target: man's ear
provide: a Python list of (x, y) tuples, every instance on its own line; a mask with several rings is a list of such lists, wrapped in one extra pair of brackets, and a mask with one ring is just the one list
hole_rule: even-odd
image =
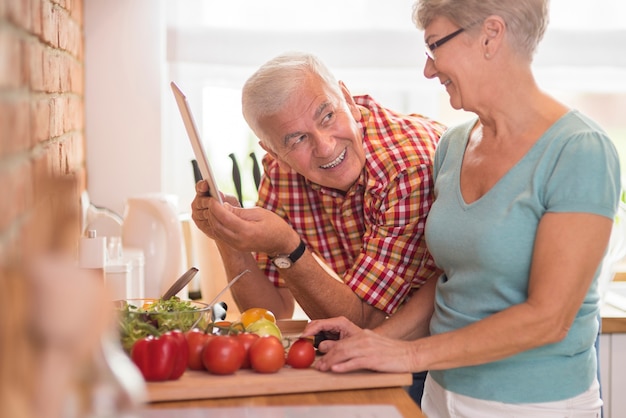
[(348, 89), (343, 81), (338, 81), (344, 98), (352, 115), (356, 121), (361, 120), (362, 116), (360, 111)]
[(266, 144), (262, 141), (259, 141), (258, 143), (264, 151), (265, 151), (273, 158), (277, 161), (280, 167), (286, 170), (291, 170), (291, 166), (286, 162), (274, 151)]

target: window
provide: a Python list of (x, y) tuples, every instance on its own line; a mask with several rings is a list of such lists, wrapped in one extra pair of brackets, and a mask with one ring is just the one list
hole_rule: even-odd
[[(466, 120), (470, 115), (450, 108), (447, 95), (439, 84), (422, 76), (424, 58), (421, 34), (411, 22), (412, 0), (385, 2), (374, 0), (319, 0), (315, 2), (294, 2), (290, 0), (235, 0), (227, 2), (210, 2), (202, 0), (187, 0), (183, 2), (167, 2), (168, 12), (167, 54), (170, 76), (187, 92), (220, 186), (224, 191), (234, 194), (229, 154), (234, 153), (241, 167), (245, 200), (252, 203), (256, 197), (251, 174), (250, 152), (256, 152), (260, 160), (263, 153), (241, 116), (240, 89), (247, 77), (263, 62), (281, 52), (294, 49), (310, 51), (319, 55), (355, 95), (367, 92), (389, 107), (400, 111), (421, 113), (451, 125)], [(614, 140), (622, 158), (626, 163), (626, 122), (622, 109), (626, 108), (626, 56), (623, 52), (626, 38), (626, 3), (621, 0), (551, 0), (551, 22), (534, 62), (536, 78), (543, 88), (568, 105), (579, 109), (600, 123)], [(187, 182), (191, 180), (191, 165), (184, 167), (168, 167), (169, 187), (179, 195), (190, 191)], [(169, 147), (178, 162), (193, 159), (191, 148), (183, 149), (178, 140)], [(171, 136), (185, 135), (181, 123), (171, 123)], [(179, 116), (173, 107), (165, 113), (175, 119)], [(181, 197), (190, 201), (193, 195)]]

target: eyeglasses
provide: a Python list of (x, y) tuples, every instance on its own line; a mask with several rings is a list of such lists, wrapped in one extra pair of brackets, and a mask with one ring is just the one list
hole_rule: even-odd
[(435, 60), (434, 51), (436, 48), (440, 47), (444, 44), (452, 39), (461, 33), (466, 29), (460, 28), (454, 32), (430, 44), (426, 44), (426, 53), (427, 57), (434, 61)]

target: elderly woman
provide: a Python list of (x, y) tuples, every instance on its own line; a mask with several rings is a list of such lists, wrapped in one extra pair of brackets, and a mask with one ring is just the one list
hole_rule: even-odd
[(412, 302), (376, 330), (361, 330), (343, 318), (311, 322), (305, 333), (311, 335), (326, 330), (341, 333), (340, 341), (324, 341), (319, 348), (328, 353), (317, 362), (319, 369), (340, 372), (363, 368), (385, 371), (429, 371), (421, 407), (429, 417), (536, 417), (598, 417), (601, 409), (594, 342), (598, 331), (599, 296), (596, 282), (618, 204), (620, 169), (617, 155), (611, 140), (595, 122), (544, 93), (536, 84), (531, 68), (533, 54), (548, 25), (548, 0), (418, 0), (414, 9), (414, 21), (424, 32), (427, 59), (424, 70), (425, 77), (438, 80), (449, 94), (452, 107), (476, 113), (477, 117), (444, 133), (435, 155), (435, 200), (426, 224), (426, 242), (438, 266), (444, 271), (436, 285), (429, 337), (422, 329), (430, 314)]

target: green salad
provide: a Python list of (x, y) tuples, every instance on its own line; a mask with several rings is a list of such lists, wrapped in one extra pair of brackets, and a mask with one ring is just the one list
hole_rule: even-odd
[(158, 299), (152, 300), (122, 301), (117, 305), (121, 342), (125, 351), (129, 353), (132, 347), (136, 341), (149, 335), (158, 336), (168, 331), (177, 329), (185, 332), (195, 326), (202, 326), (205, 321), (205, 313), (209, 311), (208, 306), (204, 307), (191, 301), (181, 300), (177, 296), (168, 300)]

